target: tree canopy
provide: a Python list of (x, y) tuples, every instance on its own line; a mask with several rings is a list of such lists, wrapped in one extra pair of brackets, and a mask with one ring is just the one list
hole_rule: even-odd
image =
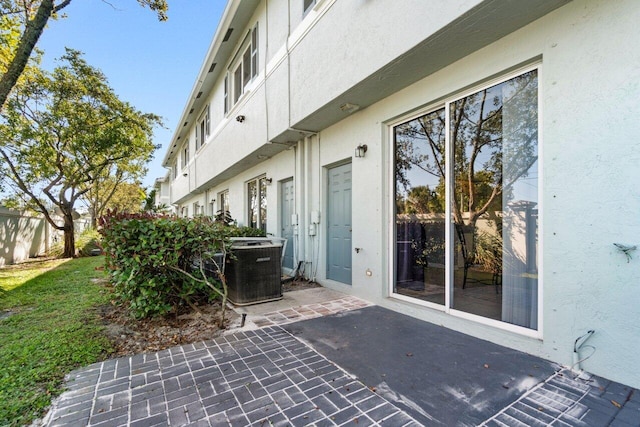
[[(95, 187), (112, 169), (128, 170), (146, 162), (156, 148), (151, 141), (154, 127), (160, 124), (159, 117), (141, 112), (117, 97), (100, 71), (86, 63), (80, 52), (68, 49), (60, 60), (61, 64), (50, 73), (43, 71), (26, 80), (10, 97), (3, 112), (3, 121), (0, 125), (0, 156), (4, 161), (0, 168), (0, 173), (16, 192), (20, 192), (31, 202), (31, 207), (42, 213), (52, 226), (65, 234), (65, 257), (74, 256), (73, 211), (76, 202)], [(58, 224), (47, 209), (47, 201), (57, 207), (64, 218), (64, 224)]]
[[(0, 112), (4, 107), (10, 93), (15, 86), (26, 68), (38, 41), (50, 18), (54, 18), (70, 4), (72, 0), (0, 0), (0, 37), (4, 40), (9, 34), (14, 42), (1, 48), (7, 51), (3, 52), (6, 62), (1, 70), (2, 74), (0, 78)], [(158, 19), (162, 21), (167, 20), (168, 4), (166, 0), (136, 0), (141, 5), (147, 7), (158, 14)], [(15, 37), (19, 32), (19, 37)]]

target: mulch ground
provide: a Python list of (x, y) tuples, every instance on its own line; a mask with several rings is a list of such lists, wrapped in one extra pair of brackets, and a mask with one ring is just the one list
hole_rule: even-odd
[[(218, 323), (220, 316), (220, 304), (217, 302), (209, 305), (201, 305), (197, 307), (198, 311), (190, 310), (179, 313), (172, 313), (166, 316), (138, 320), (134, 319), (124, 307), (114, 303), (100, 307), (99, 312), (105, 326), (106, 332), (113, 345), (114, 351), (109, 357), (118, 357), (158, 351), (174, 346), (212, 339), (220, 334)], [(283, 292), (319, 287), (316, 283), (303, 280), (296, 280), (283, 283)], [(238, 315), (232, 310), (227, 308), (225, 317), (227, 325)], [(110, 287), (105, 282), (105, 287)]]

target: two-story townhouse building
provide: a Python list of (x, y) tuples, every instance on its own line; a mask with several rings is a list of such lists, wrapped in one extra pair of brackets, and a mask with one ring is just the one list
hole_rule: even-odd
[[(578, 362), (580, 368), (636, 387), (640, 386), (638, 307), (640, 303), (640, 254), (632, 251), (640, 241), (639, 167), (640, 100), (640, 4), (634, 0), (472, 0), (448, 1), (230, 0), (227, 5), (164, 159), (170, 202), (182, 216), (211, 215), (227, 210), (240, 224), (258, 227), (288, 240), (284, 268), (297, 271), (327, 287), (349, 293), (396, 311), (568, 365)], [(575, 344), (588, 339), (589, 347), (577, 348)]]

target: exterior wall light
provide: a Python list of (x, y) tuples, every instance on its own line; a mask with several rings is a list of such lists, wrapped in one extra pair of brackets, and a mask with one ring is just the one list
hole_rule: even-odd
[(267, 185), (271, 185), (273, 180), (272, 178), (265, 178), (265, 181)]
[(340, 110), (349, 114), (353, 113), (358, 110), (359, 110), (360, 106), (356, 104), (349, 103), (345, 103), (340, 106)]
[(188, 175), (185, 171), (185, 173), (183, 173), (183, 177), (186, 177)]
[(245, 120), (245, 116), (243, 115), (239, 115), (237, 116), (236, 117), (236, 121), (240, 122), (238, 123), (243, 123)]
[(368, 148), (366, 144), (360, 144), (362, 145), (358, 145), (355, 150), (355, 157), (357, 158), (361, 158), (365, 157), (365, 153), (367, 152)]

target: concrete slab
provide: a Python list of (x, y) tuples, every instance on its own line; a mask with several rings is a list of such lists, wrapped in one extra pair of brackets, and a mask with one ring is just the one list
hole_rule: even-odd
[(425, 425), (456, 425), (477, 426), (517, 400), (520, 396), (554, 374), (559, 367), (545, 360), (378, 307), (372, 307), (285, 325), (285, 329), (309, 344), (321, 354), (354, 375), (365, 384)]
[(294, 307), (324, 302), (341, 299), (347, 295), (330, 289), (320, 287), (282, 293), (284, 297), (280, 300), (264, 303), (238, 307), (234, 307), (234, 311), (241, 313), (245, 313), (250, 317), (263, 315), (267, 313), (286, 310)]

